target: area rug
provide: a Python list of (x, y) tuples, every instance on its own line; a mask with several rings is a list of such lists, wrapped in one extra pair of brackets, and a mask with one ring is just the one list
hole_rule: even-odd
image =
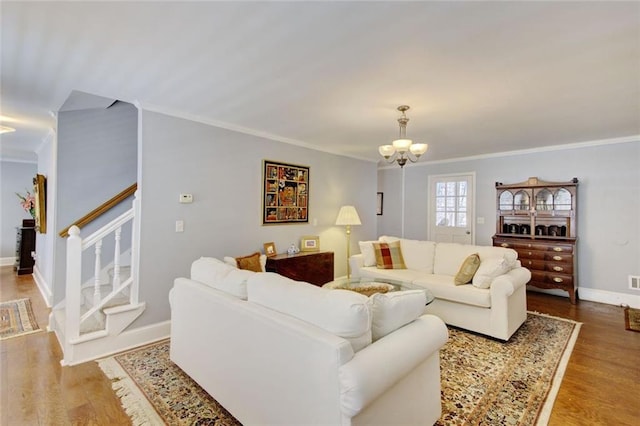
[[(546, 424), (580, 327), (580, 323), (533, 313), (529, 313), (526, 321), (507, 343), (450, 327), (450, 339), (441, 351), (442, 416), (436, 425), (542, 425)], [(175, 365), (169, 359), (169, 339), (157, 343), (97, 361), (102, 370), (113, 382), (113, 386), (133, 424), (204, 425), (228, 426), (241, 424)]]
[(628, 306), (624, 308), (625, 322), (625, 329), (632, 331), (640, 332), (640, 309), (632, 308)]
[(29, 298), (14, 300), (0, 303), (0, 340), (3, 340), (28, 334), (40, 331), (32, 309), (31, 303)]

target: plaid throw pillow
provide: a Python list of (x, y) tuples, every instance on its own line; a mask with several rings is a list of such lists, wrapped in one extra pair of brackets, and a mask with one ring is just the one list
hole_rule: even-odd
[(373, 243), (376, 260), (376, 265), (378, 269), (406, 269), (405, 263), (402, 254), (399, 241), (388, 243)]

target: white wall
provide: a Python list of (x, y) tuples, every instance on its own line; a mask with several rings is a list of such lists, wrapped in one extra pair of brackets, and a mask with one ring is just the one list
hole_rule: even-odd
[[(274, 241), (278, 252), (284, 252), (291, 243), (299, 245), (302, 235), (319, 235), (321, 250), (335, 251), (335, 274), (346, 275), (346, 240), (344, 229), (334, 225), (340, 205), (353, 204), (359, 212), (363, 225), (352, 228), (352, 251), (357, 251), (357, 240), (376, 236), (376, 164), (320, 152), (143, 110), (141, 117), (140, 175), (138, 180), (142, 191), (142, 212), (140, 254), (140, 300), (147, 302), (147, 309), (133, 326), (147, 325), (170, 319), (168, 293), (176, 277), (189, 276), (191, 262), (201, 256), (217, 257), (246, 255), (263, 249), (263, 243)], [(278, 225), (261, 226), (262, 159), (267, 159), (310, 166), (310, 224)], [(191, 204), (178, 204), (179, 193), (192, 193), (195, 201)], [(175, 233), (175, 220), (184, 220), (184, 233)], [(315, 218), (318, 226), (312, 226)]]
[[(569, 146), (564, 149), (499, 157), (436, 163), (424, 163), (419, 166), (405, 167), (406, 181), (405, 234), (406, 238), (427, 239), (428, 175), (470, 172), (476, 172), (476, 215), (485, 219), (484, 225), (476, 225), (476, 244), (489, 245), (495, 232), (495, 182), (516, 183), (534, 176), (550, 181), (567, 181), (575, 177), (579, 178), (578, 197), (578, 283), (582, 297), (608, 299), (608, 291), (637, 298), (639, 293), (628, 289), (628, 274), (640, 275), (640, 140), (625, 143)], [(384, 216), (379, 217), (379, 234), (399, 235), (401, 172), (397, 167), (378, 171), (379, 191), (383, 191), (385, 201)], [(614, 297), (608, 301), (619, 299)]]

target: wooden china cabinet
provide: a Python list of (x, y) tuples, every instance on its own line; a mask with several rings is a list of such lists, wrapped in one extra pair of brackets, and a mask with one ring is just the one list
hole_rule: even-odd
[(496, 233), (493, 237), (493, 245), (515, 249), (523, 266), (531, 271), (532, 277), (528, 285), (545, 289), (560, 289), (568, 292), (572, 304), (576, 303), (578, 297), (577, 290), (577, 254), (576, 250), (577, 232), (577, 196), (578, 178), (565, 182), (551, 182), (540, 180), (536, 177), (531, 177), (526, 182), (511, 184), (495, 183), (497, 210)]

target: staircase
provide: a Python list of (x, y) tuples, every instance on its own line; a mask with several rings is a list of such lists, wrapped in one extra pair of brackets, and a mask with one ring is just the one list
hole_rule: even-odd
[[(72, 365), (91, 360), (128, 348), (135, 343), (135, 338), (126, 334), (125, 329), (145, 311), (145, 303), (138, 302), (138, 288), (137, 265), (138, 256), (136, 219), (139, 215), (138, 191), (136, 191), (132, 207), (114, 220), (86, 237), (82, 237), (78, 226), (71, 226), (68, 230), (66, 272), (66, 287), (65, 300), (54, 307), (50, 315), (49, 327), (55, 332), (63, 350), (62, 365)], [(82, 282), (82, 271), (83, 259), (89, 257), (93, 264), (93, 276)], [(124, 251), (121, 247), (121, 237), (124, 229), (131, 232), (131, 246)], [(113, 252), (103, 254), (103, 246), (113, 245)], [(109, 263), (104, 266), (105, 258)]]

